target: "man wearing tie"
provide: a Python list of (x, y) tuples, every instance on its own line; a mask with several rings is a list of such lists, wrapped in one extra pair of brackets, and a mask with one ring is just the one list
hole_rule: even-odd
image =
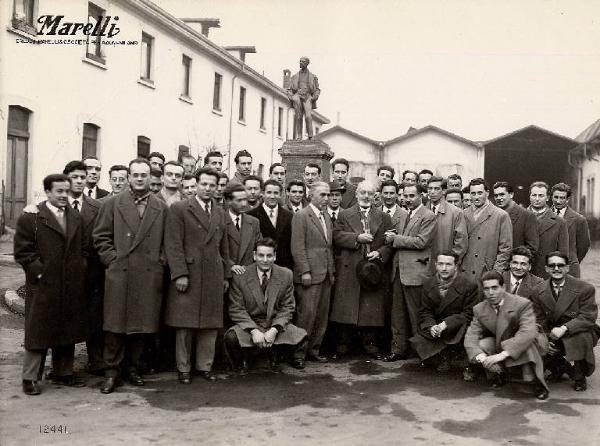
[(335, 181), (339, 183), (342, 188), (341, 190), (341, 197), (339, 206), (343, 209), (349, 208), (356, 204), (357, 201), (356, 196), (356, 188), (352, 183), (348, 182), (349, 168), (349, 162), (343, 158), (338, 158), (331, 163), (332, 169), (332, 175)]
[[(341, 206), (342, 199), (344, 195), (345, 189), (346, 186), (341, 184), (339, 181), (333, 181), (329, 183), (330, 190), (330, 194), (329, 203), (327, 207), (327, 211), (331, 219), (332, 222), (335, 226), (335, 223), (339, 217), (340, 211), (344, 209)], [(354, 194), (356, 190), (354, 187)]]
[(382, 211), (390, 216), (393, 228), (397, 225), (401, 218), (406, 216), (408, 213), (401, 207), (399, 203), (398, 184), (393, 179), (389, 179), (382, 182), (380, 189), (383, 204), (382, 205)]
[(515, 248), (511, 251), (509, 265), (509, 271), (503, 272), (503, 276), (506, 292), (524, 297), (533, 302), (537, 317), (544, 316), (539, 313), (537, 306), (538, 296), (543, 290), (544, 284), (544, 280), (530, 273), (532, 267), (534, 256), (532, 252), (525, 246), (520, 246)]
[(286, 189), (287, 193), (287, 203), (286, 207), (293, 213), (297, 213), (307, 206), (308, 202), (306, 198), (306, 186), (303, 181), (294, 179), (289, 182)]
[(263, 200), (262, 204), (248, 212), (248, 214), (258, 219), (260, 226), (260, 231), (263, 237), (268, 237), (274, 240), (277, 246), (276, 251), (275, 264), (284, 267), (291, 269), (293, 268), (293, 259), (291, 253), (291, 225), (293, 214), (280, 203), (283, 186), (276, 180), (271, 179), (264, 182)]
[[(308, 342), (306, 355), (307, 359), (319, 362), (327, 362), (326, 358), (320, 355), (320, 348), (326, 330), (329, 312), (331, 286), (334, 282), (334, 263), (332, 249), (332, 226), (330, 217), (326, 210), (328, 204), (330, 192), (328, 183), (317, 181), (311, 187), (311, 203), (295, 215), (292, 221), (292, 242), (291, 247), (294, 260), (294, 282), (299, 285), (297, 289), (298, 296), (296, 324), (308, 332)], [(304, 359), (295, 357), (293, 364), (295, 368), (304, 368)]]
[(100, 175), (102, 168), (101, 162), (94, 156), (87, 156), (82, 160), (86, 167), (87, 176), (86, 177), (86, 186), (83, 193), (87, 196), (94, 199), (99, 199), (109, 195), (109, 191), (103, 189), (98, 186), (98, 183), (100, 179)]
[(404, 184), (404, 198), (409, 211), (406, 216), (400, 220), (394, 229), (386, 232), (385, 237), (386, 244), (391, 245), (395, 250), (392, 273), (393, 289), (393, 296), (391, 318), (392, 337), (391, 352), (383, 361), (390, 362), (408, 358), (408, 339), (418, 332), (418, 313), (421, 297), (423, 280), (428, 270), (431, 259), (431, 245), (436, 231), (436, 216), (422, 204), (422, 188), (417, 184)]
[(63, 174), (53, 174), (44, 178), (43, 185), (48, 199), (39, 204), (35, 213), (24, 212), (18, 219), (14, 241), (14, 259), (23, 267), (30, 296), (26, 299), (25, 324), (25, 353), (22, 375), (22, 391), (28, 395), (38, 395), (40, 391), (39, 383), (43, 376), (45, 359), (48, 349), (52, 349), (53, 381), (61, 385), (80, 386), (85, 385), (73, 376), (74, 349), (76, 343), (86, 340), (87, 330), (85, 286), (86, 270), (84, 234), (80, 215), (68, 206), (69, 178)]
[(226, 352), (233, 369), (244, 375), (248, 373), (248, 353), (259, 349), (268, 351), (272, 371), (279, 372), (279, 360), (276, 346), (296, 346), (306, 342), (306, 332), (291, 323), (295, 307), (294, 296), (293, 275), (291, 271), (274, 264), (276, 256), (276, 243), (269, 237), (257, 242), (253, 255), (255, 263), (248, 266), (242, 274), (233, 277), (229, 298), (229, 315), (235, 325), (226, 332), (224, 340)]

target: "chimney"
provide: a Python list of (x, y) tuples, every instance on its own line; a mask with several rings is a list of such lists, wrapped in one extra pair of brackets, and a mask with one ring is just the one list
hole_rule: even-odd
[(290, 87), (291, 81), (291, 71), (288, 69), (284, 69), (283, 72), (283, 87), (284, 89), (288, 89)]
[(246, 54), (251, 53), (251, 54), (256, 53), (256, 48), (253, 46), (225, 46), (224, 49), (230, 52), (237, 52), (238, 54), (239, 59), (245, 64)]
[(210, 28), (220, 28), (220, 19), (216, 18), (181, 18), (182, 21), (187, 24), (201, 24), (201, 33), (206, 37), (208, 37)]

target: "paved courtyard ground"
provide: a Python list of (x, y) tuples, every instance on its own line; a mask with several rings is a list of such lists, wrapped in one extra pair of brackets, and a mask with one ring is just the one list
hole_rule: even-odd
[[(177, 384), (175, 373), (163, 373), (148, 378), (144, 388), (125, 385), (109, 396), (99, 393), (101, 378), (88, 376), (87, 388), (71, 389), (44, 383), (42, 396), (26, 397), (20, 390), (20, 367), (22, 360), (23, 319), (0, 308), (0, 441), (0, 445), (148, 445), (369, 445), (582, 445), (597, 446), (600, 441), (600, 372), (591, 377), (587, 393), (574, 392), (567, 381), (552, 385), (550, 399), (544, 402), (537, 402), (525, 387), (513, 384), (494, 392), (484, 383), (464, 383), (458, 369), (443, 377), (421, 369), (415, 360), (388, 364), (368, 360), (362, 357), (321, 365), (309, 364), (303, 372), (286, 367), (281, 375), (252, 373), (247, 377), (209, 383), (198, 378), (189, 386)], [(583, 276), (594, 283), (600, 296), (600, 249), (595, 249), (583, 264)], [(8, 266), (0, 266), (0, 290), (9, 278), (18, 279), (18, 272), (7, 270)], [(66, 426), (66, 433), (39, 433), (46, 426)], [(78, 365), (82, 366), (83, 350), (78, 347)]]

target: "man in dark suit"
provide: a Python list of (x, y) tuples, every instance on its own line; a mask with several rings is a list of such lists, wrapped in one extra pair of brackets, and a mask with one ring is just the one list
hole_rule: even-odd
[(567, 373), (574, 382), (573, 386), (576, 391), (585, 391), (587, 387), (586, 376), (591, 376), (595, 369), (595, 359), (593, 349), (596, 345), (600, 336), (600, 328), (596, 322), (598, 314), (598, 306), (595, 299), (595, 289), (591, 284), (575, 278), (567, 274), (569, 267), (569, 258), (566, 254), (558, 252), (550, 252), (546, 258), (546, 269), (550, 278), (546, 280), (544, 290), (539, 296), (539, 305), (546, 318), (537, 322), (542, 325), (550, 340), (550, 347), (546, 360), (546, 366), (551, 372), (551, 379), (557, 381), (561, 379), (563, 374)]
[(264, 183), (263, 200), (262, 204), (248, 212), (248, 214), (258, 219), (262, 236), (270, 238), (276, 242), (277, 248), (275, 264), (291, 269), (293, 268), (293, 259), (291, 253), (291, 225), (293, 214), (281, 205), (280, 201), (282, 190), (282, 186), (278, 181), (270, 179)]
[(38, 212), (24, 213), (18, 218), (14, 242), (14, 259), (23, 267), (26, 277), (26, 285), (30, 293), (25, 303), (25, 353), (22, 375), (22, 391), (28, 395), (38, 395), (40, 391), (39, 383), (43, 376), (45, 360), (48, 349), (52, 349), (53, 379), (58, 384), (70, 386), (81, 386), (85, 384), (73, 376), (74, 349), (76, 343), (83, 342), (87, 336), (87, 328), (85, 286), (86, 270), (85, 251), (87, 243), (84, 238), (81, 216), (68, 205), (68, 192), (70, 185), (68, 177), (62, 174), (53, 174), (44, 178), (43, 185), (48, 199), (37, 206)]
[(331, 163), (333, 179), (339, 183), (344, 188), (340, 205), (343, 210), (351, 207), (356, 204), (357, 200), (356, 195), (356, 187), (348, 181), (349, 169), (349, 162), (343, 158), (338, 158)]
[(506, 292), (524, 297), (533, 302), (537, 318), (539, 315), (537, 304), (538, 296), (543, 290), (544, 284), (544, 280), (530, 273), (532, 267), (534, 256), (532, 252), (525, 246), (520, 246), (515, 248), (511, 251), (509, 263), (509, 270), (503, 273), (504, 285)]
[(306, 187), (307, 187), (303, 181), (294, 179), (289, 182), (286, 188), (286, 192), (287, 200), (285, 207), (294, 214), (300, 211), (308, 205), (308, 201), (306, 197)]
[(466, 276), (458, 273), (457, 254), (451, 251), (443, 251), (436, 256), (436, 274), (423, 283), (423, 291), (421, 303), (419, 310), (419, 330), (410, 340), (411, 344), (423, 362), (435, 366), (438, 372), (447, 372), (452, 358), (460, 354), (464, 356), (463, 339), (467, 328), (472, 318), (473, 312), (472, 307), (479, 302), (478, 285)]
[(145, 383), (140, 375), (140, 363), (146, 336), (158, 332), (162, 301), (162, 289), (165, 260), (163, 256), (163, 239), (167, 209), (166, 204), (149, 190), (149, 184), (151, 167), (147, 160), (137, 158), (129, 163), (129, 189), (106, 200), (99, 211), (93, 233), (94, 244), (102, 262), (106, 266), (105, 281), (103, 327), (105, 332), (104, 347), (104, 360), (107, 366), (101, 393), (112, 393), (119, 383), (119, 378), (123, 371), (131, 384), (142, 387)]
[(508, 213), (512, 224), (513, 234), (513, 248), (524, 246), (529, 249), (534, 256), (535, 256), (539, 248), (539, 235), (537, 227), (538, 223), (533, 213), (513, 201), (514, 192), (512, 187), (508, 182), (500, 181), (493, 184), (493, 194), (496, 205)]
[(417, 184), (405, 184), (403, 195), (409, 211), (405, 217), (399, 221), (393, 231), (386, 232), (386, 243), (395, 248), (392, 276), (393, 284), (393, 299), (391, 317), (392, 339), (390, 355), (383, 361), (390, 362), (408, 358), (408, 339), (418, 332), (418, 313), (421, 297), (423, 280), (428, 270), (431, 257), (431, 248), (436, 228), (436, 216), (422, 204), (422, 188)]
[(103, 189), (98, 186), (98, 183), (100, 179), (100, 175), (102, 168), (101, 162), (94, 156), (87, 156), (82, 160), (86, 167), (87, 176), (86, 179), (86, 186), (83, 193), (87, 196), (94, 199), (99, 199), (109, 195), (109, 191)]
[(261, 239), (260, 225), (258, 219), (245, 213), (248, 208), (247, 197), (248, 195), (244, 186), (235, 184), (230, 187), (226, 188), (224, 194), (227, 206), (226, 229), (231, 273), (236, 274), (243, 274), (247, 265), (253, 263), (253, 251), (257, 241)]
[(169, 290), (166, 312), (165, 323), (175, 328), (176, 346), (176, 360), (179, 381), (183, 384), (190, 384), (192, 367), (191, 360), (195, 350), (195, 368), (204, 379), (215, 382), (216, 377), (212, 372), (218, 330), (223, 327), (224, 302), (222, 292), (227, 291), (229, 283), (226, 279), (231, 277), (226, 227), (228, 217), (223, 209), (217, 206), (213, 198), (219, 176), (217, 171), (211, 168), (200, 168), (195, 173), (198, 182), (196, 196), (173, 204), (169, 210), (165, 230), (165, 249), (171, 274), (171, 284)]
[(481, 283), (485, 299), (473, 307), (473, 318), (465, 336), (464, 343), (468, 358), (472, 364), (483, 366), (494, 387), (500, 387), (508, 380), (509, 369), (520, 374), (520, 379), (533, 385), (536, 398), (543, 400), (548, 398), (549, 391), (545, 382), (542, 356), (547, 352), (547, 337), (538, 331), (532, 302), (522, 297), (507, 293), (504, 289), (504, 282), (501, 274), (496, 271), (488, 271), (481, 276)]
[[(242, 274), (234, 275), (229, 296), (229, 315), (235, 325), (226, 332), (224, 340), (226, 352), (233, 369), (244, 375), (248, 373), (248, 353), (257, 349), (265, 349), (269, 351), (270, 364), (273, 371), (279, 372), (279, 355), (274, 346), (296, 346), (306, 342), (306, 331), (291, 323), (295, 307), (293, 279), (292, 271), (274, 264), (276, 257), (276, 243), (269, 237), (257, 242), (253, 255), (255, 262), (248, 266)], [(303, 352), (301, 348), (298, 357), (303, 359)]]
[[(326, 210), (329, 198), (329, 184), (322, 182), (314, 182), (311, 189), (311, 203), (301, 211), (294, 215), (292, 222), (292, 238), (291, 249), (294, 262), (294, 281), (297, 285), (297, 309), (296, 324), (308, 332), (308, 340), (306, 358), (319, 362), (327, 361), (319, 352), (326, 329), (329, 312), (331, 288), (334, 282), (334, 273), (335, 269), (332, 248), (332, 226), (330, 218)], [(297, 368), (304, 368), (304, 360), (297, 357), (292, 364)]]
[(545, 259), (547, 254), (551, 252), (558, 251), (569, 254), (569, 235), (566, 222), (555, 214), (548, 206), (549, 192), (549, 187), (545, 182), (537, 181), (530, 185), (530, 205), (529, 210), (534, 213), (538, 220), (539, 248), (536, 254), (532, 271), (533, 274), (544, 279), (549, 277), (545, 267)]
[(590, 248), (591, 244), (589, 228), (586, 218), (572, 209), (569, 205), (569, 200), (571, 196), (571, 187), (564, 183), (558, 183), (553, 186), (551, 190), (551, 195), (553, 206), (553, 211), (560, 217), (566, 221), (569, 235), (569, 250), (570, 266), (569, 275), (576, 277), (580, 277), (580, 264), (586, 255)]
[(407, 211), (405, 211), (399, 203), (399, 199), (400, 199), (398, 190), (399, 188), (398, 184), (392, 179), (382, 181), (380, 188), (380, 192), (382, 200), (382, 205), (381, 210), (390, 216), (393, 228), (396, 226), (402, 217), (407, 215)]
[(104, 199), (109, 196), (118, 194), (124, 190), (127, 186), (127, 182), (128, 168), (123, 165), (112, 165), (109, 170), (109, 180), (111, 188), (111, 193), (103, 198)]

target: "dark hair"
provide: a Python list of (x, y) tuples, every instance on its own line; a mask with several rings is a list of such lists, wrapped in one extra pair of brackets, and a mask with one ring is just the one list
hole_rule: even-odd
[(147, 157), (149, 161), (151, 159), (149, 158), (155, 157), (160, 158), (163, 162), (163, 164), (166, 160), (165, 157), (162, 153), (158, 152), (151, 152)]
[(306, 167), (315, 168), (317, 168), (318, 173), (320, 176), (321, 172), (321, 167), (317, 164), (312, 162), (308, 162), (304, 167), (304, 171), (306, 168)]
[(548, 265), (548, 260), (552, 257), (559, 257), (565, 260), (566, 264), (569, 265), (569, 259), (568, 255), (559, 251), (555, 251), (548, 253), (545, 257), (545, 265)]
[(420, 183), (409, 183), (403, 182), (402, 185), (402, 189), (405, 190), (407, 186), (408, 187), (414, 187), (417, 189), (417, 193), (420, 194), (421, 194), (426, 191), (425, 190), (421, 185)]
[(439, 256), (444, 256), (453, 257), (454, 259), (455, 264), (458, 264), (459, 259), (459, 255), (456, 253), (449, 250), (444, 250), (440, 252), (439, 252), (436, 257), (436, 263)]
[(267, 247), (273, 248), (275, 252), (277, 249), (277, 244), (275, 240), (269, 237), (265, 237), (257, 241), (255, 245), (254, 251), (257, 251), (258, 247), (262, 246)]
[(273, 163), (269, 168), (269, 175), (272, 174), (273, 171), (275, 167), (283, 167), (284, 169), (284, 171), (286, 171), (285, 166), (284, 167), (282, 163), (280, 163), (276, 162), (278, 163)]
[(377, 170), (377, 176), (383, 170), (385, 170), (391, 172), (392, 176), (392, 179), (395, 175), (395, 169), (392, 167), (388, 165), (382, 165), (384, 166), (380, 166)]
[[(171, 161), (166, 162), (163, 166), (163, 172), (165, 171), (167, 166), (171, 165), (182, 168), (185, 172), (185, 169), (183, 165), (180, 162), (171, 160)], [(183, 160), (183, 157), (182, 158)]]
[(431, 170), (427, 169), (424, 169), (422, 170), (418, 173), (418, 177), (420, 177), (420, 175), (424, 174), (428, 174), (433, 176), (434, 174)]
[[(129, 173), (129, 168), (128, 170), (127, 166), (121, 165), (114, 165), (110, 167), (109, 172), (109, 176), (111, 175), (113, 171), (120, 171), (124, 170), (128, 172), (126, 173)], [(156, 169), (154, 167), (151, 171), (151, 175), (152, 174), (152, 170)]]
[(504, 181), (499, 181), (493, 184), (492, 190), (494, 190), (498, 188), (505, 188), (508, 193), (512, 193), (514, 192), (513, 188), (508, 182)]
[(247, 182), (247, 181), (251, 180), (258, 181), (260, 189), (263, 190), (264, 188), (264, 181), (259, 177), (255, 175), (250, 175), (246, 177), (243, 180), (242, 184), (245, 186)]
[(441, 183), (441, 187), (444, 191), (447, 187), (447, 180), (444, 178), (440, 176), (431, 176), (427, 183), (428, 185), (431, 183), (435, 182), (439, 182)]
[(395, 189), (397, 194), (398, 192), (398, 184), (395, 180), (391, 179), (390, 179), (383, 181), (381, 184), (379, 191), (382, 192), (383, 188), (389, 186), (393, 186)]
[(469, 183), (467, 187), (468, 187), (468, 192), (470, 192), (470, 189), (472, 186), (483, 185), (486, 192), (489, 192), (489, 186), (487, 182), (482, 178), (473, 178)]
[(530, 263), (532, 263), (534, 259), (533, 253), (532, 253), (530, 249), (525, 246), (520, 246), (513, 248), (510, 254), (510, 258), (512, 261), (512, 257), (516, 255), (524, 256), (528, 258)]
[(236, 166), (239, 162), (240, 157), (250, 157), (252, 160), (252, 155), (246, 150), (241, 150), (237, 152), (234, 159)]
[(188, 181), (192, 179), (196, 179), (197, 180), (195, 176), (189, 173), (184, 175), (182, 181)]
[(335, 165), (337, 164), (341, 164), (345, 165), (348, 171), (349, 171), (350, 166), (348, 161), (344, 158), (336, 158), (331, 164), (332, 168), (335, 169)]
[(208, 163), (211, 157), (216, 157), (223, 158), (223, 154), (221, 152), (217, 151), (209, 151), (205, 156), (203, 161), (205, 165)]
[(229, 182), (229, 178), (227, 174), (223, 172), (218, 172), (219, 176), (219, 180), (223, 178), (227, 179)]
[(530, 194), (533, 187), (544, 187), (546, 190), (547, 195), (548, 195), (550, 191), (550, 187), (549, 186), (546, 182), (542, 181), (535, 181), (530, 185), (529, 190)]
[(200, 179), (200, 176), (203, 174), (214, 176), (216, 179), (217, 184), (219, 180), (219, 174), (215, 169), (208, 167), (204, 167), (197, 169), (194, 174), (194, 176), (199, 183)]
[(265, 181), (262, 189), (263, 191), (267, 189), (265, 188), (270, 185), (275, 186), (277, 186), (281, 192), (283, 191), (283, 187), (282, 184), (275, 180), (270, 179), (266, 181)]
[(462, 179), (461, 175), (455, 173), (448, 176), (448, 179), (450, 179), (457, 180), (455, 179), (461, 180), (461, 184), (462, 183)]
[(52, 190), (53, 183), (56, 182), (69, 182), (69, 178), (64, 174), (50, 174), (43, 179), (43, 186), (45, 191), (49, 191)]
[(229, 200), (233, 199), (233, 194), (236, 192), (246, 192), (246, 190), (243, 185), (242, 185), (238, 183), (233, 183), (235, 184), (228, 185), (225, 189), (223, 193), (223, 198), (224, 196), (225, 200)]
[(67, 175), (72, 172), (76, 170), (83, 170), (85, 173), (87, 170), (85, 164), (81, 161), (77, 160), (73, 160), (66, 164), (66, 165), (63, 171), (63, 174)]
[(572, 193), (572, 189), (571, 188), (568, 184), (562, 182), (556, 184), (552, 186), (551, 193), (552, 194), (556, 191), (566, 192), (567, 196), (567, 198), (570, 198)]
[(502, 275), (498, 272), (494, 270), (490, 270), (492, 271), (487, 271), (483, 273), (480, 279), (480, 282), (483, 283), (484, 281), (493, 280), (497, 280), (500, 286), (504, 286), (504, 279)]
[(147, 165), (152, 171), (152, 167), (149, 161), (145, 158), (139, 158), (139, 157), (130, 161), (128, 167), (128, 171), (131, 171), (131, 168), (132, 164), (143, 164)]
[(163, 173), (161, 169), (156, 168), (152, 168), (150, 174), (150, 176), (157, 177), (162, 177), (163, 175)]
[(304, 182), (298, 179), (294, 179), (290, 181), (289, 181), (286, 187), (286, 191), (289, 192), (292, 186), (300, 186), (302, 187), (304, 192), (306, 192), (306, 186)]
[(411, 173), (413, 173), (418, 181), (418, 179), (419, 174), (415, 171), (411, 170), (406, 170), (402, 172), (402, 180), (404, 180), (406, 176), (406, 174)]
[(460, 195), (462, 200), (462, 193), (463, 193), (460, 189), (456, 188), (449, 188), (444, 191), (444, 196), (446, 196), (449, 194), (453, 193), (457, 193)]

